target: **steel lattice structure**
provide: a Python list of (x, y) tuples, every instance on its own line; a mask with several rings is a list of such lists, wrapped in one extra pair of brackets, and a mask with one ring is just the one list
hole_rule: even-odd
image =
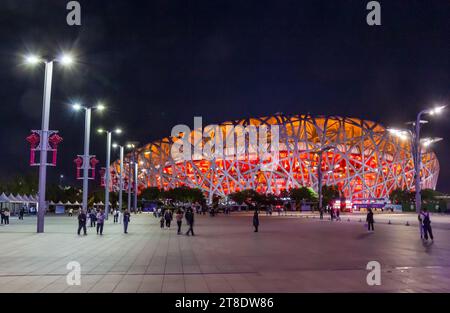
[[(273, 171), (262, 171), (259, 159), (254, 157), (205, 159), (182, 161), (175, 161), (170, 155), (171, 147), (177, 138), (169, 137), (149, 143), (137, 150), (140, 165), (139, 180), (140, 189), (152, 186), (167, 189), (182, 186), (187, 186), (202, 189), (209, 198), (214, 194), (224, 196), (232, 192), (247, 189), (253, 189), (260, 192), (278, 194), (283, 190), (304, 186), (312, 187), (317, 192), (318, 184), (318, 164), (322, 171), (322, 181), (324, 185), (337, 185), (340, 191), (349, 199), (387, 198), (392, 190), (398, 188), (414, 190), (414, 167), (410, 151), (410, 143), (393, 136), (381, 125), (375, 122), (361, 119), (334, 116), (288, 115), (280, 114), (272, 116), (235, 120), (219, 124), (225, 135), (225, 126), (279, 125), (279, 163)], [(439, 163), (434, 152), (422, 150), (421, 188), (436, 188), (439, 171)], [(120, 164), (117, 160), (112, 167), (113, 177), (117, 176)], [(333, 146), (330, 150), (318, 153), (324, 146)], [(129, 172), (126, 159), (124, 170), (125, 178)], [(113, 179), (113, 183), (117, 186), (117, 179)], [(203, 143), (210, 138), (202, 138)]]

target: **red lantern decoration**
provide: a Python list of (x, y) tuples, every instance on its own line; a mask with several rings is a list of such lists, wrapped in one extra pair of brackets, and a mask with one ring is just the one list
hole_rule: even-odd
[(57, 154), (57, 145), (63, 141), (63, 138), (56, 133), (53, 133), (48, 139), (50, 147), (51, 147), (50, 151), (52, 151), (52, 162), (53, 166), (56, 166)]
[(25, 138), (30, 144), (30, 164), (31, 166), (36, 165), (35, 158), (35, 153), (37, 150), (37, 146), (38, 146), (40, 141), (40, 137), (38, 133), (34, 132), (32, 132), (32, 134)]
[(82, 178), (81, 173), (82, 166), (83, 162), (83, 160), (81, 156), (78, 156), (74, 161), (74, 162), (76, 165), (76, 177), (77, 179), (81, 179)]

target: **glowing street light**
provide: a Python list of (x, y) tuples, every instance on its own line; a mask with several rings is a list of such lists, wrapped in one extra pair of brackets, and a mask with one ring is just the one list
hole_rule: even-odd
[(119, 210), (122, 210), (123, 202), (123, 195), (122, 197), (123, 191), (123, 174), (124, 166), (123, 168), (124, 151), (124, 147), (123, 145), (119, 145), (116, 143), (115, 143), (111, 146), (114, 148), (119, 148), (120, 150), (120, 164), (119, 183)]
[(414, 132), (410, 130), (388, 129), (391, 134), (399, 138), (404, 140), (408, 139), (411, 140), (411, 153), (413, 157), (415, 172), (415, 200), (416, 212), (419, 214), (421, 210), (421, 183), (420, 179), (421, 161), (421, 146), (425, 148), (429, 146), (434, 143), (442, 140), (442, 138), (426, 138), (420, 139), (420, 134), (421, 124), (428, 123), (421, 119), (423, 115), (427, 114), (433, 116), (437, 115), (442, 114), (447, 105), (441, 105), (435, 107), (431, 109), (425, 109), (419, 112), (416, 117), (416, 121), (411, 123), (414, 127)]
[[(105, 213), (106, 219), (108, 219), (109, 213), (109, 201), (110, 169), (111, 139), (111, 135), (113, 131), (117, 134), (122, 132), (121, 129), (117, 128), (114, 131), (106, 130), (99, 128), (97, 133), (106, 133), (107, 137), (106, 159), (105, 178)], [(118, 133), (117, 130), (121, 130)]]
[(87, 213), (88, 195), (88, 190), (89, 168), (90, 159), (89, 150), (90, 139), (91, 117), (91, 113), (93, 109), (101, 111), (105, 109), (104, 104), (98, 104), (91, 107), (87, 107), (77, 103), (71, 106), (75, 111), (79, 111), (84, 108), (85, 112), (85, 123), (84, 142), (84, 146), (83, 163), (82, 167), (83, 171), (83, 188), (82, 205), (82, 209)]
[(25, 64), (36, 66), (40, 64), (45, 64), (45, 70), (44, 87), (43, 96), (43, 105), (41, 126), (40, 135), (40, 150), (39, 173), (38, 209), (37, 216), (37, 233), (44, 233), (44, 221), (46, 209), (46, 202), (45, 198), (46, 190), (46, 176), (47, 158), (49, 129), (50, 106), (53, 69), (54, 62), (58, 62), (64, 66), (68, 64), (57, 59), (51, 60), (47, 60), (35, 54), (30, 54), (25, 57)]
[(60, 63), (66, 66), (71, 66), (74, 62), (74, 58), (69, 54), (62, 54), (58, 59)]
[[(129, 169), (128, 174), (129, 179), (128, 188), (128, 209), (130, 212), (131, 206), (131, 191), (132, 187), (131, 180), (132, 175), (134, 176), (134, 211), (138, 210), (137, 209), (137, 202), (138, 180), (138, 165), (136, 161), (135, 150), (137, 148), (138, 142), (131, 142), (126, 145), (127, 148), (132, 150), (131, 156), (131, 160), (129, 163)], [(132, 174), (132, 165), (133, 165), (134, 174)]]

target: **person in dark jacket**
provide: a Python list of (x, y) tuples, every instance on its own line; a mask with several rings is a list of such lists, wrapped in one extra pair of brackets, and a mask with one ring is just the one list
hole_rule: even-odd
[(366, 216), (366, 221), (368, 225), (368, 231), (374, 231), (374, 219), (372, 209), (369, 208), (368, 211), (367, 218)]
[(424, 208), (421, 213), (421, 217), (423, 230), (424, 239), (427, 240), (428, 240), (428, 235), (433, 242), (434, 239), (432, 232), (431, 223), (431, 222), (429, 213), (426, 208)]
[(82, 210), (80, 210), (80, 212), (78, 216), (78, 234), (79, 236), (82, 228), (85, 236), (86, 234), (87, 236), (86, 226), (86, 222), (87, 218), (86, 213)]
[(25, 210), (24, 207), (22, 207), (19, 212), (19, 220), (23, 220)]
[(254, 211), (253, 220), (253, 225), (255, 229), (254, 232), (258, 232), (259, 223), (259, 219), (258, 212), (257, 210)]
[(194, 237), (193, 227), (194, 223), (194, 215), (191, 208), (189, 208), (185, 214), (185, 218), (187, 223), (189, 227), (188, 232), (187, 230), (186, 235), (188, 235), (188, 237), (190, 232)]
[(124, 232), (125, 234), (129, 233), (127, 231), (129, 222), (130, 220), (130, 214), (127, 209), (126, 211), (125, 209), (123, 216)]
[(171, 210), (166, 210), (164, 214), (165, 223), (167, 228), (170, 228), (170, 226), (172, 218), (172, 214)]

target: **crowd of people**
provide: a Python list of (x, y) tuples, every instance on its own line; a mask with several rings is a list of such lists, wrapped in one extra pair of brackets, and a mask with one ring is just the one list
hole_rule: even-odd
[[(91, 208), (86, 212), (80, 208), (78, 215), (78, 235), (81, 235), (81, 231), (83, 231), (83, 235), (87, 235), (87, 224), (90, 224), (90, 227), (96, 228), (96, 233), (102, 237), (103, 233), (106, 217), (105, 213), (103, 209), (97, 209)], [(124, 210), (123, 214), (119, 209), (115, 209), (111, 212), (113, 219), (113, 223), (116, 224), (116, 223), (123, 224), (123, 229), (125, 234), (128, 234), (128, 226), (131, 219), (131, 215), (128, 210)], [(70, 212), (68, 216), (72, 216)]]
[[(183, 221), (183, 217), (185, 218), (188, 229), (185, 235), (189, 236), (190, 235), (194, 236), (194, 209), (191, 207), (185, 207), (184, 209), (180, 208), (176, 209), (175, 216), (176, 221), (177, 225), (177, 234), (181, 236), (182, 232), (181, 229)], [(173, 212), (171, 209), (167, 209), (163, 210), (162, 208), (154, 209), (154, 214), (155, 218), (160, 218), (160, 229), (170, 229), (171, 225), (171, 221), (173, 220)], [(197, 214), (201, 214), (203, 212), (200, 210), (196, 210)]]

